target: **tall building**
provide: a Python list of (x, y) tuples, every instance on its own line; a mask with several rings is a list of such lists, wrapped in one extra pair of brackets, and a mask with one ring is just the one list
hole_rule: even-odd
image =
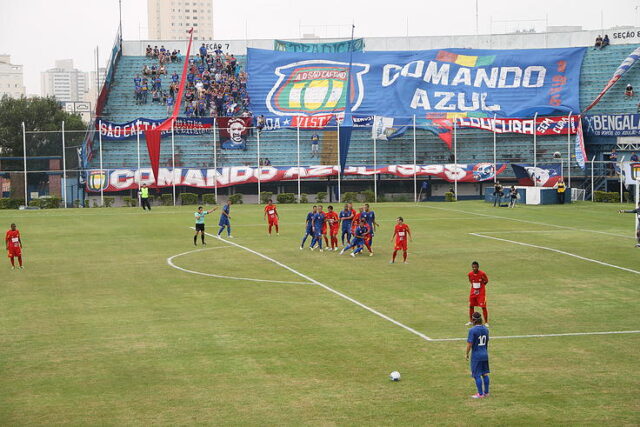
[(74, 68), (72, 59), (55, 60), (55, 67), (46, 71), (41, 73), (41, 92), (42, 96), (53, 96), (59, 101), (81, 101), (86, 98), (86, 94), (89, 90), (89, 85), (87, 73)]
[(213, 0), (201, 0), (197, 1), (189, 0), (148, 0), (148, 20), (149, 38), (153, 40), (184, 40), (188, 38), (186, 31), (193, 27), (194, 31), (194, 40), (209, 40), (213, 39)]
[(4, 54), (0, 54), (0, 98), (5, 95), (8, 95), (9, 97), (18, 98), (25, 95), (25, 89), (23, 81), (23, 65), (10, 64), (10, 55)]

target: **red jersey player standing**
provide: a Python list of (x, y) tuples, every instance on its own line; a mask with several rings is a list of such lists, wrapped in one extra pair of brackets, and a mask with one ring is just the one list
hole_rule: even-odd
[(391, 240), (393, 240), (395, 236), (395, 245), (393, 254), (392, 259), (390, 262), (391, 264), (395, 263), (396, 256), (398, 251), (401, 250), (403, 251), (403, 262), (407, 265), (407, 238), (412, 239), (411, 233), (408, 225), (404, 223), (403, 217), (397, 217), (397, 225), (395, 226), (393, 235)]
[(21, 270), (23, 267), (21, 250), (22, 244), (19, 230), (17, 230), (15, 223), (12, 223), (9, 230), (6, 233), (5, 237), (6, 247), (12, 266), (12, 270), (16, 269), (15, 268), (15, 263), (14, 258), (18, 257), (19, 267)]
[(329, 223), (330, 245), (330, 249), (336, 251), (338, 250), (338, 244), (337, 233), (338, 235), (340, 221), (337, 213), (333, 210), (333, 206), (328, 206), (328, 211), (325, 215), (325, 221)]
[(273, 203), (271, 199), (269, 199), (267, 204), (264, 209), (264, 216), (265, 220), (268, 216), (268, 234), (271, 235), (272, 231), (272, 227), (275, 226), (276, 234), (279, 235), (279, 226), (278, 222), (279, 216), (277, 212), (277, 207)]
[(479, 263), (475, 260), (472, 264), (472, 271), (467, 274), (471, 285), (469, 300), (469, 314), (470, 320), (466, 325), (473, 325), (473, 315), (475, 306), (478, 306), (482, 308), (485, 325), (488, 328), (488, 313), (486, 303), (486, 286), (488, 283), (488, 278), (485, 272), (479, 269)]

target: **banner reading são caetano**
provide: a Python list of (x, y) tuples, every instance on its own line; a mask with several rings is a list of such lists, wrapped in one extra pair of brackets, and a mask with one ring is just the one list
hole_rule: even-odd
[[(440, 50), (372, 52), (353, 52), (352, 60), (349, 104), (353, 114), (372, 115), (398, 118), (421, 117), (428, 113), (465, 113), (472, 116), (529, 117), (536, 113), (540, 115), (564, 114), (579, 111), (579, 75), (585, 48), (565, 48), (561, 49), (497, 50), (448, 49)], [(251, 101), (251, 109), (255, 116), (276, 117), (288, 123), (292, 117), (345, 113), (349, 53), (319, 54), (248, 49), (248, 89)]]

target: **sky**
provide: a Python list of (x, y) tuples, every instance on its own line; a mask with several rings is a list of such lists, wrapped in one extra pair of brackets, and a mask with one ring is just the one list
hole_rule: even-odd
[[(320, 2), (309, 2), (302, 0), (255, 0), (233, 1), (213, 0), (214, 20), (214, 40), (267, 38), (294, 39), (305, 33), (314, 33), (321, 37), (350, 37), (350, 25), (355, 24), (355, 37), (421, 36), (475, 34), (475, 0), (436, 1), (428, 0), (324, 0)], [(84, 71), (95, 70), (95, 50), (98, 46), (101, 67), (105, 64), (114, 41), (119, 19), (117, 0), (0, 0), (0, 53), (10, 54), (12, 63), (23, 65), (27, 94), (40, 94), (40, 73), (54, 66), (54, 60), (72, 58), (76, 67)], [(506, 32), (533, 27), (542, 32), (546, 26), (573, 25), (589, 29), (609, 28), (615, 26), (634, 26), (640, 29), (640, 0), (610, 0), (606, 2), (591, 0), (477, 0), (479, 30), (481, 34)], [(122, 0), (123, 39), (128, 40), (147, 39), (147, 0)]]

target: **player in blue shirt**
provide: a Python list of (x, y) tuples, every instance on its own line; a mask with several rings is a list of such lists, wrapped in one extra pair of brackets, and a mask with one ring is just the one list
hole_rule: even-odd
[(318, 205), (317, 211), (313, 216), (312, 226), (313, 228), (313, 238), (310, 247), (311, 251), (315, 249), (315, 244), (317, 243), (319, 247), (321, 252), (323, 251), (322, 244), (322, 231), (324, 227), (325, 221), (325, 216), (322, 205)]
[(369, 228), (366, 223), (365, 219), (360, 219), (360, 225), (354, 230), (354, 236), (350, 244), (343, 248), (340, 253), (342, 255), (345, 251), (354, 248), (356, 249), (350, 254), (353, 257), (362, 251), (365, 244), (366, 239), (368, 238)]
[(223, 206), (222, 211), (220, 217), (219, 224), (220, 228), (217, 235), (220, 237), (222, 232), (226, 226), (229, 239), (234, 237), (231, 234), (230, 216), (230, 212), (231, 200), (227, 200), (226, 204)]
[(302, 240), (300, 248), (302, 250), (304, 247), (304, 245), (308, 236), (312, 236), (312, 242), (313, 240), (313, 220), (314, 216), (317, 212), (317, 206), (313, 206), (313, 210), (307, 214), (307, 216), (305, 222), (305, 234)]
[(489, 366), (488, 346), (489, 340), (489, 331), (487, 327), (483, 325), (483, 320), (480, 312), (474, 312), (472, 318), (474, 326), (469, 330), (466, 351), (466, 359), (469, 360), (469, 354), (471, 350), (471, 363), (470, 361), (471, 375), (475, 381), (478, 392), (470, 397), (475, 399), (489, 397), (489, 383), (490, 385), (489, 375), (490, 371)]
[(345, 203), (344, 210), (339, 213), (339, 218), (342, 224), (342, 228), (341, 239), (342, 245), (345, 246), (345, 237), (346, 235), (347, 244), (349, 244), (351, 240), (351, 234), (352, 222), (354, 214), (350, 209), (348, 204)]
[(364, 204), (364, 211), (360, 214), (360, 218), (364, 219), (369, 227), (369, 233), (367, 238), (364, 243), (368, 250), (371, 256), (373, 256), (373, 252), (371, 248), (372, 242), (372, 237), (373, 239), (375, 229), (379, 226), (375, 219), (375, 212), (371, 210), (369, 204)]

